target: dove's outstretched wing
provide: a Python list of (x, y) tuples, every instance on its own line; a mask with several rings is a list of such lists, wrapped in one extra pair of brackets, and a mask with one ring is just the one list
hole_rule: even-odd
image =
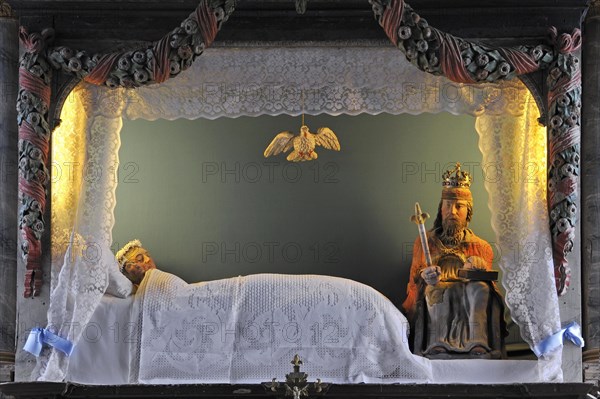
[(277, 155), (283, 152), (287, 152), (293, 145), (293, 140), (294, 136), (291, 132), (287, 131), (283, 131), (276, 135), (264, 152), (264, 157), (268, 157), (273, 155)]
[(316, 144), (328, 149), (339, 151), (340, 149), (340, 145), (338, 140), (336, 136), (332, 130), (327, 127), (320, 127), (317, 133), (314, 137)]

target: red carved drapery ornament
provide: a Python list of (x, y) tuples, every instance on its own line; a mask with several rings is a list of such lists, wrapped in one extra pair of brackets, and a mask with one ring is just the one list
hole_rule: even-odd
[(203, 1), (196, 9), (194, 14), (195, 16), (195, 21), (198, 23), (205, 46), (208, 47), (212, 44), (218, 32), (217, 18), (208, 5), (207, 1)]
[[(382, 13), (380, 19), (380, 23), (391, 42), (405, 52), (408, 58), (420, 68), (426, 72), (443, 75), (452, 81), (459, 83), (473, 83), (481, 81), (492, 81), (513, 76), (532, 72), (540, 69), (540, 64), (530, 52), (517, 48), (487, 48), (481, 45), (476, 45), (481, 52), (490, 51), (497, 52), (500, 59), (497, 64), (501, 66), (501, 73), (494, 75), (487, 70), (483, 71), (471, 67), (484, 58), (470, 59), (470, 55), (466, 51), (474, 44), (428, 26), (425, 21), (401, 0), (392, 0)], [(479, 67), (486, 67), (488, 63), (484, 61)], [(420, 58), (421, 62), (415, 62), (416, 58)], [(493, 57), (496, 62), (499, 57)]]
[[(153, 58), (149, 59), (147, 65), (150, 72), (151, 79), (150, 83), (162, 83), (170, 78), (172, 74), (171, 65), (171, 58), (174, 48), (171, 43), (172, 38), (170, 32), (152, 45)], [(197, 24), (202, 38), (204, 47), (208, 47), (213, 43), (218, 31), (218, 22), (214, 10), (211, 9), (208, 1), (202, 0), (196, 9), (190, 16)], [(119, 59), (125, 55), (125, 52), (116, 52), (99, 56), (97, 63), (83, 79), (89, 83), (97, 85), (105, 84), (110, 75), (117, 67)], [(128, 83), (127, 87), (133, 86)], [(137, 85), (142, 84), (137, 81)]]
[(111, 71), (114, 69), (118, 59), (122, 53), (112, 53), (110, 54), (102, 55), (95, 66), (84, 79), (87, 82), (96, 85), (102, 85), (107, 79)]
[(165, 36), (155, 44), (154, 49), (154, 57), (151, 61), (151, 67), (154, 81), (157, 83), (161, 83), (165, 81), (169, 78), (170, 70), (170, 63), (169, 56), (170, 50), (169, 41), (169, 37)]
[(529, 73), (534, 72), (540, 69), (540, 65), (536, 62), (534, 58), (531, 54), (518, 50), (510, 48), (499, 48), (498, 50), (504, 57), (515, 69), (516, 75), (521, 75)]
[(548, 80), (549, 134), (548, 150), (549, 154), (549, 192), (548, 201), (551, 217), (551, 229), (553, 240), (553, 245), (555, 283), (559, 295), (566, 293), (570, 283), (571, 272), (566, 256), (573, 250), (577, 217), (576, 199), (577, 195), (580, 154), (579, 150), (581, 123), (580, 125), (581, 107), (581, 72), (579, 59), (572, 54), (581, 47), (581, 33), (579, 29), (575, 29), (572, 34), (559, 34), (553, 26), (549, 31), (551, 40), (558, 55), (549, 72)]
[(396, 47), (398, 43), (398, 30), (401, 24), (404, 7), (404, 0), (392, 0), (390, 7), (386, 8), (383, 14), (382, 21), (381, 21), (383, 29), (388, 37)]
[(39, 33), (30, 34), (22, 27), (18, 35), (26, 51), (21, 59), (19, 73), (19, 98), (18, 103), (19, 125), (18, 129), (19, 139), (19, 177), (18, 181), (20, 206), (19, 211), (19, 226), (21, 242), (22, 256), (26, 266), (24, 288), (24, 297), (38, 296), (42, 287), (41, 250), (41, 236), (44, 229), (43, 215), (46, 208), (47, 190), (49, 179), (48, 169), (49, 139), (50, 135), (47, 119), (51, 96), (49, 81), (49, 71), (44, 61), (43, 52), (53, 33), (49, 30)]
[(474, 83), (475, 80), (468, 71), (462, 59), (459, 39), (458, 39), (451, 35), (441, 32), (436, 32), (440, 43), (440, 58), (443, 75), (452, 81), (460, 83)]

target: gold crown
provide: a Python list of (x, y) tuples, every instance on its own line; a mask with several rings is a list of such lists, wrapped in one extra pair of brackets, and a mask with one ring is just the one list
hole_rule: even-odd
[(444, 188), (469, 188), (471, 184), (472, 180), (471, 175), (467, 172), (461, 170), (461, 164), (457, 161), (455, 168), (452, 170), (447, 170), (443, 173), (442, 178), (442, 184)]
[(123, 273), (124, 266), (127, 260), (127, 253), (133, 249), (136, 248), (142, 247), (141, 243), (138, 239), (134, 239), (129, 242), (117, 252), (115, 256), (119, 265), (121, 273), (122, 271)]

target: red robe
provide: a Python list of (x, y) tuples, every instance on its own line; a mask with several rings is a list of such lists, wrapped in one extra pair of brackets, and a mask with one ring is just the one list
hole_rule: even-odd
[[(422, 269), (426, 267), (425, 257), (419, 236), (416, 238), (413, 248), (413, 254), (409, 280), (407, 288), (407, 298), (402, 305), (411, 323), (414, 319), (416, 304), (421, 289), (425, 283), (420, 275)], [(464, 240), (460, 243), (460, 249), (465, 258), (474, 257), (480, 258), (477, 266), (484, 268), (487, 270), (492, 270), (493, 254), (492, 248), (488, 242), (478, 237), (469, 229), (467, 229)], [(428, 231), (428, 238), (429, 248), (433, 264), (442, 254), (441, 242), (434, 235), (432, 231)]]

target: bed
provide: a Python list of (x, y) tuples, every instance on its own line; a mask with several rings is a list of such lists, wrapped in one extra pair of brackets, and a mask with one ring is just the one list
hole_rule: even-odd
[(332, 383), (420, 383), (437, 382), (492, 383), (539, 382), (537, 361), (433, 361), (411, 354), (408, 344), (408, 324), (403, 314), (384, 296), (369, 286), (343, 278), (313, 275), (260, 274), (189, 284), (172, 274), (156, 270), (149, 272), (135, 294), (124, 298), (105, 295), (89, 323), (83, 330), (82, 337), (72, 356), (67, 376), (68, 381), (89, 384), (124, 384), (261, 383), (275, 378), (282, 380), (291, 370), (291, 359), (298, 354), (308, 375)]

